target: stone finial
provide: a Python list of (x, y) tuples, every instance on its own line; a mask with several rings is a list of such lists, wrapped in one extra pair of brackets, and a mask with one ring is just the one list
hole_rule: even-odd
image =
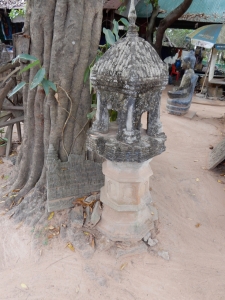
[(130, 23), (127, 35), (128, 35), (128, 36), (133, 34), (137, 35), (138, 29), (136, 25), (135, 25), (137, 17), (136, 12), (134, 1), (135, 0), (131, 0), (129, 12), (128, 17), (129, 23)]
[(128, 19), (130, 23), (131, 26), (135, 26), (137, 16), (136, 13), (134, 2), (134, 0), (131, 0), (130, 8), (129, 10)]

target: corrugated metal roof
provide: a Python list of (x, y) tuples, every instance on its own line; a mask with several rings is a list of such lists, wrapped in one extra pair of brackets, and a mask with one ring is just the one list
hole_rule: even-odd
[(3, 9), (14, 9), (12, 8), (16, 9), (19, 9), (24, 8), (26, 4), (26, 0), (0, 0), (0, 8)]
[[(225, 0), (193, 0), (193, 2), (187, 11), (179, 20), (186, 20), (196, 22), (204, 22), (221, 23), (225, 22)], [(159, 0), (159, 4), (161, 9), (166, 11), (166, 13), (158, 15), (159, 18), (164, 18), (170, 12), (183, 2), (183, 0)], [(150, 16), (152, 11), (152, 6), (144, 4), (144, 0), (140, 0), (136, 7), (138, 17), (145, 18)]]

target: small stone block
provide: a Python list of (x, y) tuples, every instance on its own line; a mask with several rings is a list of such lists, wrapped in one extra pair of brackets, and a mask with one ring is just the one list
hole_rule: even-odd
[(148, 232), (143, 239), (146, 243), (150, 237), (151, 239), (151, 232)]
[(190, 111), (192, 110), (188, 111), (185, 115), (182, 116), (185, 118), (189, 119), (193, 119), (193, 118), (196, 114), (196, 112), (194, 111)]
[(81, 228), (83, 225), (84, 220), (83, 213), (83, 208), (80, 204), (79, 206), (76, 206), (71, 210), (70, 215), (71, 222), (71, 226), (77, 228)]
[(211, 170), (213, 169), (222, 162), (225, 158), (225, 139), (224, 139), (212, 150), (211, 150), (209, 158), (208, 169)]
[(118, 258), (122, 256), (136, 255), (139, 254), (146, 253), (148, 248), (145, 243), (141, 242), (137, 242), (139, 243), (129, 246), (131, 247), (126, 247), (125, 249), (117, 248), (116, 253), (116, 258)]
[(93, 211), (91, 217), (91, 226), (93, 227), (100, 221), (101, 217), (102, 210), (101, 209), (100, 201), (97, 201), (94, 206)]
[(169, 253), (165, 251), (158, 251), (158, 256), (162, 257), (164, 259), (169, 261), (170, 257), (169, 258)]
[(153, 239), (149, 238), (147, 244), (148, 242), (148, 245), (152, 247), (156, 245), (158, 242), (158, 240), (157, 239)]

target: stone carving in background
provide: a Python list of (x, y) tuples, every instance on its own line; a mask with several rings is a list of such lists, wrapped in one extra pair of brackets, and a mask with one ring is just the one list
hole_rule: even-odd
[(172, 91), (168, 91), (167, 108), (168, 113), (176, 115), (183, 115), (187, 113), (190, 107), (194, 91), (198, 78), (193, 69), (196, 59), (191, 52), (191, 54), (185, 57), (182, 64), (182, 68), (186, 71), (185, 72), (183, 76), (179, 87)]

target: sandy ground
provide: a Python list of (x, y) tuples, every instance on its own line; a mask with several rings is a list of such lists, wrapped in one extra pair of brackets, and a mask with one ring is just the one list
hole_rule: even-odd
[[(217, 182), (223, 179), (220, 175), (221, 171), (210, 171), (206, 170), (209, 145), (216, 145), (225, 135), (224, 119), (225, 107), (207, 106), (192, 104), (191, 110), (197, 112), (197, 116), (191, 119), (169, 115), (165, 111), (166, 95), (165, 91), (162, 101), (162, 114), (161, 119), (168, 139), (166, 143), (167, 151), (152, 160), (152, 167), (154, 174), (151, 179), (152, 196), (159, 213), (160, 222), (159, 226), (160, 232), (157, 237), (159, 241), (159, 248), (169, 252), (170, 261), (149, 253), (117, 258), (107, 252), (95, 252), (92, 259), (85, 259), (78, 253), (65, 248), (66, 242), (56, 238), (47, 245), (43, 243), (38, 246), (34, 247), (34, 242), (38, 237), (32, 234), (32, 228), (28, 228), (23, 225), (17, 229), (18, 225), (6, 216), (0, 216), (0, 299), (29, 299), (42, 300), (54, 299), (99, 300), (103, 299), (122, 300), (148, 300), (173, 300), (214, 300), (225, 299), (225, 185)], [(0, 164), (0, 175), (8, 175), (12, 167)], [(0, 185), (4, 185), (6, 179), (0, 179)], [(25, 284), (29, 289), (23, 288), (20, 284)]]

